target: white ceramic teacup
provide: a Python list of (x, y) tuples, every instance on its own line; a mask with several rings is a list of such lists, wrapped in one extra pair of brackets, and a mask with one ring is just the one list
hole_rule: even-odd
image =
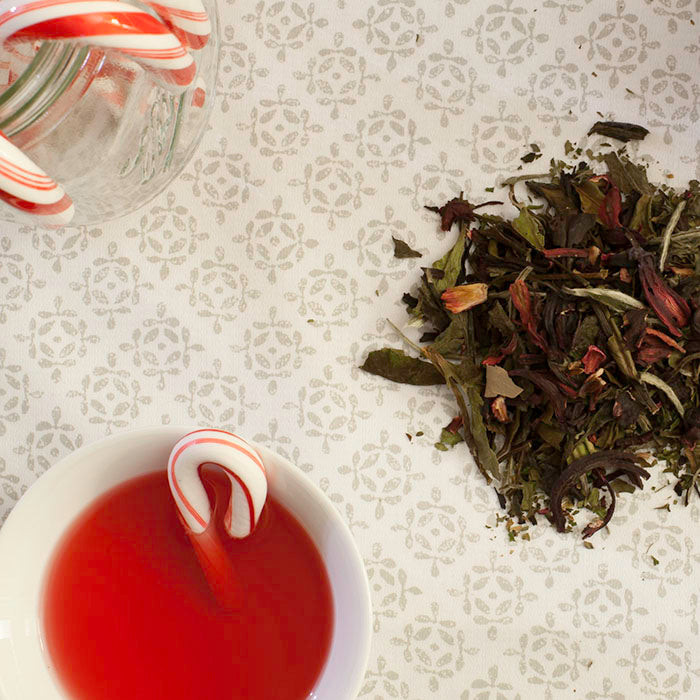
[[(116, 435), (87, 446), (66, 457), (43, 475), (23, 496), (0, 531), (0, 700), (69, 700), (53, 670), (43, 641), (42, 600), (46, 574), (54, 549), (70, 524), (95, 499), (118, 484), (140, 475), (166, 468), (169, 454), (174, 444), (192, 428), (161, 426)], [(269, 480), (269, 490), (303, 525), (321, 553), (330, 579), (334, 603), (334, 629), (328, 660), (308, 700), (354, 700), (360, 689), (368, 658), (371, 636), (371, 611), (368, 582), (361, 558), (347, 526), (325, 496), (292, 464), (263, 446), (255, 445), (265, 463)]]

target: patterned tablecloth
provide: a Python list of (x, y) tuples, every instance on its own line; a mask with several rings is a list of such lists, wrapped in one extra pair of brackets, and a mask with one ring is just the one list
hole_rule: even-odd
[[(531, 531), (531, 541), (511, 543), (496, 521), (497, 503), (463, 446), (444, 454), (432, 446), (455, 410), (446, 391), (398, 386), (358, 370), (367, 350), (400, 342), (386, 319), (405, 323), (400, 297), (418, 278), (419, 266), (443, 254), (454, 234), (439, 233), (436, 217), (422, 210), (462, 191), (476, 202), (493, 197), (484, 190), (513, 172), (534, 142), (547, 158), (562, 156), (566, 138), (586, 144), (585, 133), (598, 116), (645, 123), (654, 133), (633, 152), (661, 162), (656, 171), (680, 184), (700, 174), (699, 0), (661, 0), (222, 0), (222, 56), (216, 110), (201, 147), (181, 178), (154, 203), (135, 215), (102, 227), (47, 231), (7, 226), (0, 235), (0, 523), (33, 480), (69, 451), (111, 433), (154, 423), (197, 423), (229, 428), (269, 445), (294, 461), (334, 502), (350, 526), (365, 559), (373, 597), (375, 638), (362, 698), (485, 700), (523, 698), (696, 698), (700, 696), (699, 505), (660, 511), (671, 489), (623, 498), (610, 531), (595, 536), (593, 551), (545, 526)], [(425, 253), (423, 260), (394, 259), (392, 235)]]

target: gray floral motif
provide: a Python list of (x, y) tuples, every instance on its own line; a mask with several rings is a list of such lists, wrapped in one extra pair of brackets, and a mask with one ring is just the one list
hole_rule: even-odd
[(94, 259), (91, 266), (84, 269), (79, 282), (70, 282), (70, 290), (81, 293), (80, 298), (84, 306), (91, 307), (96, 316), (107, 317), (107, 328), (115, 329), (117, 315), (127, 314), (140, 303), (142, 290), (153, 290), (153, 283), (141, 281), (141, 270), (126, 257), (118, 254), (118, 244), (112, 240), (108, 246), (107, 257), (100, 256)]
[(273, 169), (278, 172), (282, 170), (284, 163), (283, 156), (297, 155), (299, 148), (305, 147), (309, 142), (311, 134), (323, 132), (323, 128), (320, 124), (312, 123), (309, 111), (300, 107), (301, 101), (295, 98), (285, 97), (286, 88), (281, 84), (277, 89), (277, 99), (260, 99), (259, 106), (252, 109), (249, 122), (239, 122), (237, 125), (240, 130), (250, 132), (249, 143), (255, 148), (259, 148), (261, 156), (273, 158)]
[(392, 526), (392, 530), (403, 534), (406, 548), (414, 551), (414, 555), (417, 560), (429, 562), (431, 575), (437, 578), (440, 574), (440, 568), (453, 564), (457, 557), (464, 555), (468, 542), (477, 542), (480, 537), (478, 533), (469, 530), (467, 522), (463, 516), (457, 514), (457, 509), (451, 504), (442, 502), (442, 491), (437, 487), (432, 487), (429, 500), (417, 501), (416, 509), (409, 508), (404, 517), (404, 523), (398, 523)]
[(574, 40), (579, 49), (587, 47), (586, 58), (591, 62), (597, 56), (601, 62), (596, 64), (596, 70), (609, 74), (608, 83), (610, 87), (615, 87), (619, 84), (621, 75), (629, 75), (637, 69), (638, 65), (644, 63), (649, 56), (649, 51), (660, 48), (659, 41), (649, 41), (647, 25), (638, 24), (639, 16), (626, 10), (626, 3), (622, 0), (617, 0), (614, 15), (608, 12), (601, 14), (599, 18), (600, 24), (592, 21), (588, 26), (586, 35), (577, 35)]
[(256, 38), (264, 41), (266, 47), (276, 50), (277, 61), (283, 62), (287, 59), (287, 50), (299, 50), (314, 37), (315, 29), (325, 28), (329, 22), (323, 18), (316, 18), (316, 5), (312, 2), (305, 5), (295, 1), (279, 0), (268, 2), (261, 0), (255, 5), (254, 12), (243, 16), (243, 21), (254, 24)]
[(64, 227), (50, 231), (43, 228), (23, 227), (19, 230), (25, 233), (31, 233), (32, 243), (33, 248), (38, 251), (41, 259), (51, 262), (51, 269), (58, 274), (63, 271), (63, 265), (77, 258), (79, 254), (86, 251), (90, 240), (98, 238), (102, 235), (102, 230), (98, 228), (89, 229), (84, 226), (77, 228)]
[[(353, 503), (345, 498), (346, 497), (338, 492), (331, 491), (330, 480), (326, 477), (322, 477), (319, 481), (319, 486), (321, 490), (329, 499), (334, 505), (343, 517), (351, 532), (358, 530), (365, 530), (369, 529), (369, 525), (365, 520), (361, 520), (356, 517), (355, 507)], [(344, 504), (344, 508), (341, 508), (341, 504)]]
[(518, 0), (502, 0), (501, 2), (489, 5), (485, 13), (477, 17), (473, 26), (461, 33), (465, 36), (474, 39), (477, 53), (484, 55), (487, 63), (497, 66), (496, 73), (499, 77), (506, 77), (507, 67), (519, 65), (527, 58), (533, 56), (537, 45), (549, 40), (549, 35), (537, 31), (536, 22), (537, 15), (531, 13), (527, 20), (528, 8), (513, 5)]
[(243, 313), (247, 309), (249, 301), (260, 297), (260, 290), (250, 289), (248, 276), (239, 272), (238, 265), (228, 261), (226, 250), (221, 246), (216, 247), (213, 259), (205, 259), (200, 266), (191, 270), (188, 284), (182, 283), (176, 285), (175, 290), (188, 292), (190, 306), (197, 308), (197, 315), (203, 318), (211, 319), (214, 332), (219, 335), (222, 331), (224, 323), (232, 323), (236, 318), (238, 313)]
[(254, 441), (264, 444), (274, 450), (287, 459), (298, 468), (307, 473), (313, 472), (314, 467), (310, 462), (304, 462), (301, 449), (293, 443), (292, 439), (288, 436), (280, 434), (279, 424), (278, 419), (274, 418), (268, 422), (267, 433), (257, 433), (253, 438)]
[(643, 694), (672, 699), (681, 697), (681, 693), (688, 694), (693, 686), (693, 677), (700, 678), (700, 669), (690, 650), (684, 649), (681, 641), (669, 638), (667, 627), (663, 623), (656, 626), (656, 633), (643, 636), (640, 644), (633, 644), (628, 654), (618, 660), (617, 665), (624, 669), (629, 669), (629, 680), (636, 685), (641, 684), (639, 689)]
[(506, 113), (508, 107), (505, 99), (498, 102), (498, 115), (486, 115), (481, 117), (481, 124), (473, 124), (470, 138), (462, 138), (457, 140), (460, 145), (470, 150), (472, 162), (480, 164), (481, 170), (487, 173), (511, 173), (523, 154), (523, 147), (531, 141), (532, 131), (517, 112)]
[(278, 387), (278, 380), (288, 378), (302, 366), (303, 357), (313, 355), (317, 352), (314, 347), (305, 344), (300, 332), (292, 330), (292, 323), (284, 318), (278, 318), (278, 308), (270, 307), (268, 311), (269, 321), (254, 321), (251, 327), (245, 329), (242, 334), (243, 343), (230, 346), (233, 351), (243, 353), (245, 358), (244, 363), (246, 370), (251, 370), (255, 367), (254, 377), (267, 382), (267, 391), (272, 395), (276, 394)]
[(688, 618), (689, 622), (689, 626), (692, 633), (697, 636), (700, 632), (699, 619), (699, 597), (697, 593), (692, 593), (685, 605), (685, 608), (676, 609), (675, 612), (680, 618)]
[(613, 690), (613, 683), (610, 678), (606, 677), (602, 680), (602, 692), (594, 691), (589, 691), (586, 695), (586, 700), (626, 700), (625, 695)]
[(402, 568), (398, 568), (394, 559), (383, 555), (382, 544), (375, 542), (372, 546), (372, 556), (364, 560), (373, 600), (373, 627), (375, 634), (381, 630), (382, 619), (393, 619), (397, 617), (397, 606), (399, 611), (405, 611), (410, 597), (422, 594), (422, 590), (416, 586), (408, 585), (407, 572)]
[(365, 420), (370, 417), (370, 412), (359, 408), (359, 402), (356, 394), (350, 392), (346, 384), (335, 380), (333, 367), (327, 364), (323, 369), (322, 377), (312, 379), (307, 387), (302, 387), (297, 394), (297, 402), (288, 402), (282, 407), (286, 410), (293, 410), (297, 416), (297, 424), (307, 436), (321, 439), (323, 453), (330, 453), (330, 443), (342, 441), (357, 430), (359, 420)]
[[(392, 206), (385, 206), (383, 219), (373, 219), (358, 231), (354, 239), (346, 240), (342, 247), (347, 251), (354, 254), (359, 268), (363, 267), (366, 275), (376, 281), (376, 293), (379, 297), (389, 291), (391, 284), (407, 276), (408, 271), (417, 267), (418, 259), (399, 259), (394, 256), (393, 237), (402, 240), (412, 247), (417, 245), (417, 237), (404, 220), (397, 218)], [(420, 252), (427, 253), (426, 249), (417, 248)]]
[(425, 475), (419, 471), (414, 471), (411, 459), (406, 455), (401, 456), (401, 446), (390, 441), (388, 431), (382, 429), (378, 444), (366, 443), (361, 450), (354, 452), (351, 465), (343, 464), (338, 469), (339, 474), (352, 477), (351, 484), (353, 491), (359, 492), (362, 500), (368, 503), (374, 504), (374, 518), (379, 521), (385, 514), (385, 507), (395, 505), (401, 501), (402, 497), (412, 492), (413, 484), (424, 479)]
[(449, 116), (458, 116), (464, 114), (465, 106), (470, 107), (474, 105), (477, 99), (477, 93), (483, 94), (490, 89), (486, 83), (477, 83), (478, 78), (476, 70), (471, 66), (465, 73), (467, 59), (455, 52), (455, 46), (453, 40), (445, 39), (443, 43), (443, 53), (431, 53), (428, 57), (428, 61), (420, 60), (417, 69), (417, 75), (406, 76), (402, 82), (407, 83), (416, 83), (416, 98), (421, 101), (426, 100), (424, 106), (427, 111), (437, 111), (440, 115), (440, 125), (446, 128), (449, 124)]
[(400, 679), (399, 673), (389, 667), (386, 657), (379, 655), (376, 661), (376, 666), (368, 668), (366, 674), (364, 683), (358, 697), (362, 697), (367, 696), (373, 693), (372, 700), (383, 700), (384, 696), (377, 695), (376, 691), (381, 690), (386, 693), (389, 698), (401, 698), (401, 700), (408, 700), (410, 693), (410, 689), (409, 684)]
[(573, 14), (580, 13), (584, 8), (584, 4), (581, 4), (582, 1), (586, 5), (590, 4), (593, 0), (581, 0), (577, 3), (569, 0), (545, 0), (543, 7), (550, 9), (559, 9), (558, 20), (561, 25), (567, 24), (568, 20), (567, 12)]
[[(656, 0), (645, 0), (645, 4), (653, 6), (653, 10), (656, 15), (666, 18), (667, 28), (670, 34), (674, 34), (678, 31), (679, 23), (685, 23), (692, 22), (694, 17), (693, 10), (688, 8), (691, 4), (691, 0)], [(699, 10), (695, 7), (695, 14)]]
[(35, 290), (44, 289), (46, 281), (36, 278), (33, 264), (24, 261), (24, 256), (17, 252), (13, 252), (13, 241), (10, 237), (4, 236), (0, 239), (0, 283), (2, 291), (0, 301), (0, 323), (6, 323), (8, 319), (8, 312), (12, 313), (21, 310), (22, 304), (32, 300)]
[[(421, 211), (426, 204), (446, 201), (462, 193), (466, 196), (471, 190), (471, 179), (465, 179), (465, 171), (457, 167), (457, 163), (449, 164), (450, 156), (442, 150), (432, 162), (424, 165), (422, 169), (413, 176), (411, 187), (400, 187), (400, 194), (411, 197), (411, 205), (414, 211)], [(440, 230), (437, 234), (439, 240), (445, 237), (445, 233)], [(434, 216), (431, 220), (435, 224)]]
[(566, 62), (566, 51), (560, 47), (555, 50), (555, 64), (543, 64), (540, 68), (540, 75), (532, 73), (528, 81), (528, 89), (520, 87), (514, 91), (521, 96), (529, 96), (528, 103), (529, 109), (538, 111), (538, 119), (550, 126), (553, 135), (560, 136), (562, 122), (577, 122), (579, 117), (575, 112), (585, 114), (588, 109), (588, 99), (592, 97), (599, 98), (603, 96), (599, 90), (589, 89), (589, 79), (587, 74), (579, 71), (578, 65), (573, 62)]
[(582, 588), (575, 588), (571, 595), (571, 602), (558, 604), (561, 611), (573, 613), (572, 623), (575, 628), (585, 627), (583, 633), (584, 637), (598, 640), (597, 651), (602, 654), (607, 653), (609, 640), (618, 640), (632, 631), (636, 617), (648, 615), (648, 611), (640, 606), (634, 607), (633, 592), (628, 588), (624, 588), (621, 580), (608, 577), (608, 566), (600, 564), (597, 571), (597, 578), (587, 579)]
[(166, 385), (166, 377), (179, 376), (181, 367), (187, 369), (190, 365), (192, 352), (201, 352), (205, 349), (200, 343), (192, 343), (189, 329), (180, 325), (180, 320), (173, 316), (168, 316), (165, 303), (159, 303), (156, 310), (157, 316), (146, 320), (131, 333), (131, 342), (120, 343), (119, 348), (123, 353), (131, 353), (134, 367), (141, 368), (145, 377), (158, 377), (157, 389), (162, 390)]
[(289, 186), (302, 187), (304, 205), (312, 204), (311, 209), (313, 213), (327, 215), (327, 225), (330, 230), (335, 230), (336, 219), (343, 219), (351, 217), (353, 212), (362, 206), (363, 198), (374, 194), (376, 189), (366, 186), (361, 170), (354, 168), (351, 161), (341, 158), (338, 143), (332, 143), (329, 156), (318, 156), (313, 163), (309, 163), (304, 167), (303, 178), (294, 178), (289, 181)]
[(318, 240), (307, 236), (304, 224), (296, 221), (296, 215), (291, 212), (283, 210), (283, 199), (277, 195), (272, 202), (272, 209), (259, 210), (254, 219), (248, 222), (244, 232), (233, 236), (234, 243), (245, 243), (245, 253), (248, 260), (255, 261), (256, 268), (267, 271), (267, 279), (272, 284), (277, 282), (278, 272), (285, 272), (293, 269), (304, 257), (307, 252), (318, 246)]
[(106, 364), (97, 366), (89, 373), (84, 375), (78, 389), (72, 389), (67, 392), (67, 397), (78, 400), (81, 413), (88, 418), (90, 424), (103, 426), (107, 435), (115, 429), (122, 429), (128, 426), (130, 420), (139, 416), (142, 407), (150, 405), (153, 397), (142, 394), (141, 384), (127, 370), (117, 368), (117, 353), (108, 353)]
[(402, 168), (406, 166), (406, 159), (413, 161), (416, 155), (416, 146), (427, 146), (431, 141), (426, 137), (417, 135), (417, 123), (407, 116), (406, 112), (393, 106), (394, 98), (390, 95), (386, 95), (383, 100), (381, 109), (372, 111), (366, 119), (362, 119), (358, 122), (354, 133), (344, 134), (345, 142), (355, 143), (356, 156), (366, 161), (369, 168), (382, 168), (382, 182), (387, 182), (389, 178), (389, 168)]
[(358, 19), (353, 22), (353, 28), (365, 31), (365, 39), (368, 46), (374, 46), (374, 52), (381, 56), (387, 56), (386, 70), (392, 72), (398, 64), (397, 58), (406, 59), (414, 54), (417, 46), (424, 35), (438, 31), (435, 24), (426, 25), (426, 13), (422, 8), (414, 9), (416, 4), (415, 0), (379, 0), (367, 10), (364, 19)]
[(20, 482), (20, 477), (15, 474), (8, 472), (6, 463), (4, 459), (0, 457), (0, 524), (2, 524), (9, 514), (12, 507), (26, 491), (28, 487)]
[[(472, 689), (479, 692), (472, 696), (474, 700), (521, 700), (520, 693), (512, 694), (513, 688), (511, 684), (498, 679), (499, 674), (497, 665), (492, 665), (487, 672), (487, 678), (479, 678), (473, 681), (471, 685)], [(459, 700), (470, 700), (469, 691), (465, 691)], [(511, 691), (507, 696), (506, 691)]]
[(30, 401), (42, 397), (44, 392), (31, 389), (29, 376), (19, 364), (8, 364), (5, 348), (0, 348), (0, 436), (4, 436), (8, 430), (8, 424), (19, 422), (21, 416), (28, 413), (30, 406)]
[(260, 404), (256, 402), (248, 402), (246, 395), (246, 387), (235, 376), (225, 373), (221, 360), (217, 358), (213, 361), (211, 369), (202, 371), (188, 383), (186, 391), (175, 396), (175, 401), (184, 404), (189, 418), (196, 421), (200, 425), (216, 426), (223, 429), (234, 431), (245, 424), (247, 412), (259, 409)]
[(38, 312), (38, 319), (30, 318), (27, 333), (16, 334), (15, 339), (21, 343), (28, 343), (28, 357), (37, 360), (40, 368), (51, 370), (51, 379), (55, 384), (62, 379), (62, 368), (74, 367), (76, 360), (86, 356), (89, 345), (94, 345), (100, 342), (99, 335), (89, 333), (87, 322), (83, 319), (78, 319), (78, 312), (63, 308), (63, 297), (55, 297), (52, 311), (44, 310)]
[(581, 657), (581, 650), (577, 641), (572, 642), (570, 633), (566, 630), (557, 628), (553, 613), (549, 612), (544, 617), (544, 625), (535, 625), (530, 629), (530, 633), (521, 635), (518, 641), (518, 648), (510, 648), (504, 652), (506, 656), (518, 657), (518, 666), (521, 676), (526, 677), (527, 683), (538, 686), (538, 697), (551, 700), (562, 695), (555, 695), (554, 691), (568, 691), (565, 697), (570, 695), (571, 683), (581, 677), (581, 671), (590, 665), (590, 660)]
[(471, 0), (446, 0), (445, 7), (445, 16), (451, 19), (456, 15), (458, 7), (464, 6), (468, 4)]
[(677, 59), (673, 54), (666, 57), (665, 68), (655, 68), (648, 77), (641, 78), (638, 90), (626, 92), (626, 99), (637, 101), (639, 114), (647, 119), (650, 126), (664, 129), (664, 142), (668, 144), (672, 143), (672, 132), (681, 133), (687, 129), (689, 125), (684, 120), (694, 123), (700, 119), (700, 85), (693, 83), (690, 75), (680, 70)]
[(13, 449), (13, 453), (24, 459), (27, 469), (38, 475), (44, 472), (61, 458), (66, 455), (81, 447), (83, 443), (83, 437), (72, 424), (63, 422), (61, 407), (55, 406), (51, 412), (50, 420), (45, 419), (37, 422), (34, 429), (28, 433), (22, 444)]
[(229, 112), (234, 102), (241, 99), (255, 87), (256, 79), (268, 78), (269, 72), (268, 68), (258, 66), (256, 53), (249, 49), (246, 43), (235, 40), (235, 26), (227, 25), (223, 27), (220, 42), (220, 63), (217, 81), (216, 101), (223, 114)]
[(306, 81), (306, 89), (308, 94), (316, 96), (316, 103), (324, 107), (332, 107), (330, 115), (333, 120), (340, 116), (340, 107), (353, 105), (366, 94), (368, 81), (379, 82), (379, 75), (368, 72), (368, 64), (366, 58), (358, 54), (357, 50), (345, 44), (345, 35), (339, 32), (334, 35), (333, 46), (321, 49), (316, 57), (308, 59), (306, 72), (297, 71), (293, 74), (296, 79)]
[(512, 623), (514, 616), (520, 616), (525, 612), (526, 604), (537, 600), (537, 594), (526, 591), (524, 579), (515, 572), (510, 565), (496, 561), (496, 552), (491, 552), (488, 565), (477, 564), (471, 567), (471, 573), (465, 573), (461, 588), (448, 590), (451, 595), (462, 599), (464, 612), (471, 617), (476, 624), (488, 626), (487, 637), (493, 641), (497, 638), (499, 628)]
[(642, 538), (642, 532), (638, 527), (633, 531), (628, 544), (619, 544), (617, 551), (631, 553), (630, 563), (634, 569), (642, 569), (642, 579), (658, 581), (657, 593), (661, 598), (667, 595), (667, 586), (681, 584), (685, 577), (692, 576), (695, 569), (695, 564), (700, 561), (700, 552), (695, 551), (696, 547), (692, 538), (683, 535), (683, 529), (676, 525), (647, 521), (642, 525), (648, 534)]
[(414, 669), (420, 674), (425, 674), (428, 678), (428, 687), (434, 693), (440, 688), (440, 680), (449, 679), (464, 668), (466, 655), (476, 655), (479, 649), (466, 647), (466, 635), (462, 629), (458, 629), (456, 621), (440, 617), (440, 605), (434, 601), (430, 606), (430, 613), (417, 615), (414, 623), (410, 623), (405, 626), (402, 636), (392, 638), (392, 644), (403, 649), (403, 657), (409, 663), (414, 663)]
[(335, 256), (330, 252), (324, 257), (323, 268), (312, 269), (297, 285), (298, 292), (287, 292), (284, 296), (286, 300), (297, 304), (297, 313), (306, 318), (311, 328), (324, 328), (323, 339), (328, 342), (332, 339), (332, 329), (336, 327), (344, 327), (348, 325), (348, 319), (356, 318), (359, 313), (359, 304), (371, 304), (371, 298), (359, 295), (359, 284), (355, 278), (348, 279), (348, 271), (335, 261)]
[[(225, 223), (227, 214), (238, 209), (242, 205), (248, 202), (252, 192), (264, 185), (265, 179), (253, 176), (251, 163), (244, 159), (243, 154), (229, 152), (227, 137), (220, 137), (217, 147), (199, 152), (199, 156), (192, 161), (186, 172), (181, 175), (181, 180), (191, 183), (192, 194), (200, 200), (203, 206), (216, 211), (216, 222), (220, 225)], [(208, 238), (208, 234), (199, 234), (203, 239)]]

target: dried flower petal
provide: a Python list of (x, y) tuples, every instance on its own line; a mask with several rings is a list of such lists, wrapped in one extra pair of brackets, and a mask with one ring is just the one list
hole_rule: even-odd
[(509, 286), (510, 295), (514, 305), (520, 314), (521, 322), (523, 326), (534, 343), (544, 351), (547, 352), (547, 343), (543, 336), (537, 331), (536, 322), (533, 316), (531, 298), (529, 290), (526, 284), (523, 280), (517, 280)]
[(441, 296), (447, 310), (453, 313), (458, 313), (474, 307), (482, 303), (487, 299), (488, 291), (487, 285), (483, 283), (473, 283), (475, 284), (462, 285), (447, 288)]
[(491, 403), (491, 409), (494, 416), (499, 422), (506, 423), (510, 422), (510, 417), (508, 413), (506, 403), (504, 397), (498, 395)]
[(604, 351), (594, 345), (589, 345), (588, 349), (582, 360), (585, 374), (591, 374), (600, 368), (603, 363), (608, 359)]

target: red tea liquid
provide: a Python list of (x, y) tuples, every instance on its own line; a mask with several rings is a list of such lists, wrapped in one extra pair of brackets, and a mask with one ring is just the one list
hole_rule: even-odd
[[(133, 479), (105, 494), (77, 519), (59, 546), (47, 578), (43, 629), (51, 662), (72, 699), (85, 700), (303, 700), (319, 676), (329, 650), (333, 624), (332, 598), (328, 577), (317, 549), (298, 521), (276, 500), (269, 497), (258, 526), (250, 537), (240, 540), (221, 538), (245, 599), (234, 613), (220, 606), (208, 585), (172, 501), (165, 471)], [(205, 480), (210, 496), (220, 507), (228, 497), (226, 479), (208, 471)]]

